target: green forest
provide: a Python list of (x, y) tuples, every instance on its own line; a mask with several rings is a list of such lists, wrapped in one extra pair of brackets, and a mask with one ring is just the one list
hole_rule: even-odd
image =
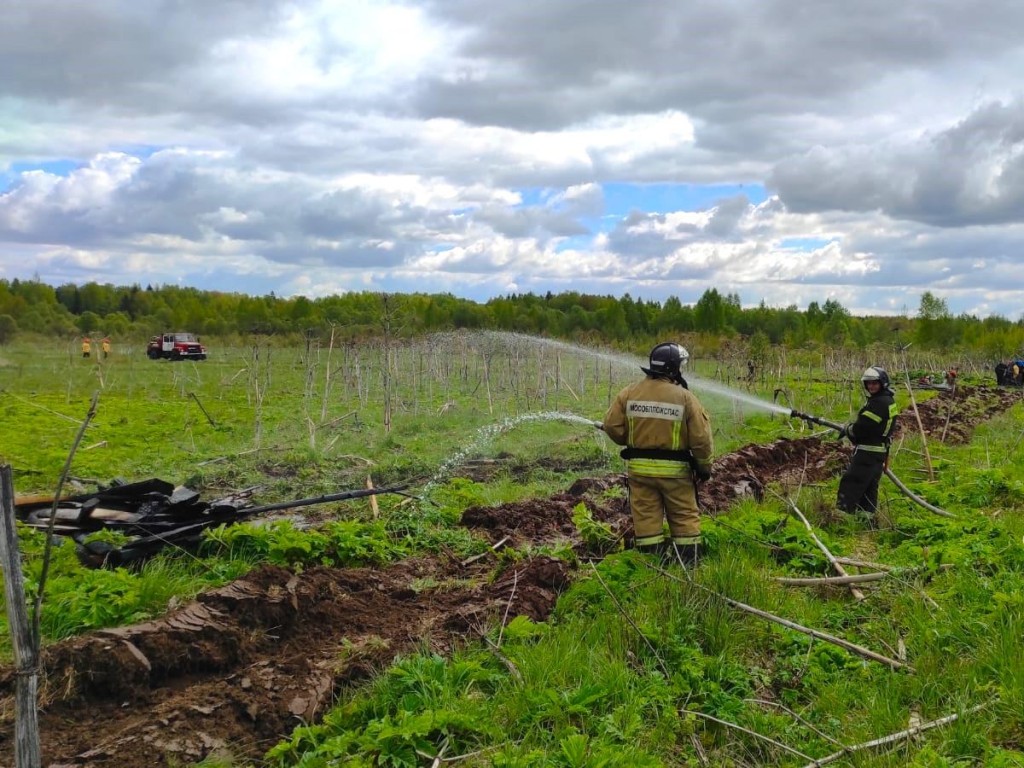
[(964, 350), (991, 358), (1019, 355), (1024, 349), (1024, 318), (953, 316), (945, 300), (925, 291), (913, 316), (855, 316), (834, 299), (811, 303), (806, 307), (742, 306), (739, 296), (708, 288), (693, 306), (672, 297), (663, 302), (623, 297), (588, 295), (575, 292), (507, 295), (481, 303), (447, 294), (395, 294), (360, 292), (315, 299), (303, 297), (252, 296), (175, 286), (119, 286), (97, 283), (53, 285), (15, 279), (0, 281), (0, 344), (23, 332), (58, 337), (98, 334), (137, 339), (165, 331), (186, 331), (218, 337), (261, 335), (313, 335), (333, 332), (340, 338), (356, 339), (387, 333), (405, 335), (462, 329), (492, 329), (611, 344), (649, 341), (656, 337), (699, 334), (703, 348), (712, 353), (721, 341), (738, 336), (789, 347), (866, 348), (876, 344), (913, 343), (925, 349)]

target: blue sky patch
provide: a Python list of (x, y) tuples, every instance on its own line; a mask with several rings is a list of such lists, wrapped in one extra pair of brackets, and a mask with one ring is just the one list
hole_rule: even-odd
[(68, 159), (61, 159), (52, 161), (30, 162), (13, 162), (4, 171), (0, 172), (0, 192), (4, 192), (12, 188), (21, 174), (28, 171), (39, 170), (55, 175), (65, 177), (75, 170), (83, 166), (81, 162)]
[(706, 210), (714, 206), (721, 200), (743, 194), (755, 205), (763, 202), (769, 197), (762, 184), (700, 185), (667, 183), (649, 184), (610, 183), (603, 185), (606, 211), (611, 214), (626, 214), (633, 210), (655, 213), (667, 213), (677, 211), (693, 211)]
[[(586, 251), (592, 248), (593, 244), (593, 235), (588, 234), (565, 237), (558, 240), (554, 247), (554, 251), (559, 253), (566, 251)], [(582, 223), (586, 226), (593, 228), (591, 220), (583, 220)]]
[(834, 238), (796, 237), (783, 239), (779, 244), (779, 248), (809, 252), (814, 251), (823, 247), (834, 241)]
[[(699, 185), (669, 183), (641, 184), (615, 182), (602, 185), (604, 200), (604, 214), (600, 216), (586, 216), (580, 218), (580, 223), (589, 228), (592, 233), (609, 232), (631, 211), (660, 214), (678, 211), (695, 211), (706, 210), (715, 206), (722, 200), (745, 195), (753, 206), (764, 202), (769, 196), (764, 186), (760, 184)], [(520, 208), (546, 205), (547, 200), (559, 191), (548, 188), (521, 188), (517, 190), (521, 197)], [(580, 241), (575, 242), (565, 241), (559, 247), (559, 251), (580, 246)], [(828, 240), (822, 240), (808, 250), (824, 245)]]
[[(634, 210), (652, 213), (667, 213), (677, 211), (696, 211), (709, 209), (722, 200), (743, 194), (755, 205), (762, 203), (769, 197), (763, 184), (700, 185), (667, 183), (643, 184), (613, 182), (600, 185), (603, 191), (606, 213), (616, 216), (625, 215)], [(521, 196), (519, 207), (543, 206), (549, 198), (562, 191), (550, 188), (520, 188), (516, 190)]]

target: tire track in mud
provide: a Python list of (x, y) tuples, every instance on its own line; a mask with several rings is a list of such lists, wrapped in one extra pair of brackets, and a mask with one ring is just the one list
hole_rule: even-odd
[[(539, 556), (509, 566), (495, 577), (486, 558), (466, 566), (451, 558), (413, 558), (384, 568), (312, 568), (299, 574), (273, 566), (260, 567), (236, 582), (208, 593), (159, 619), (56, 642), (44, 650), (40, 719), (44, 764), (66, 766), (154, 766), (199, 760), (224, 747), (240, 757), (256, 759), (300, 724), (315, 721), (340, 693), (403, 654), (426, 648), (446, 655), (506, 615), (545, 620), (573, 575), (567, 563)], [(511, 547), (565, 540), (581, 554), (589, 554), (572, 521), (575, 506), (584, 502), (594, 518), (627, 539), (632, 528), (625, 499), (601, 494), (625, 481), (621, 475), (578, 480), (563, 494), (494, 507), (472, 507), (464, 511), (462, 523), (494, 543), (508, 536)], [(831, 439), (812, 436), (745, 446), (716, 460), (713, 478), (701, 487), (702, 504), (711, 513), (723, 512), (740, 497), (760, 498), (768, 483), (818, 482), (843, 469), (850, 449)], [(929, 437), (964, 442), (976, 424), (1022, 401), (1019, 391), (961, 386), (917, 406)], [(13, 674), (9, 668), (0, 673), (0, 759), (12, 763)], [(901, 428), (916, 430), (916, 422), (908, 415)]]

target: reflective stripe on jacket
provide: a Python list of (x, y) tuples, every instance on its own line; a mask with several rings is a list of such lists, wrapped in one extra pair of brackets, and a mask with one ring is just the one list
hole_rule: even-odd
[(858, 413), (857, 418), (848, 429), (848, 435), (859, 451), (883, 453), (888, 452), (891, 434), (899, 412), (890, 390), (882, 390), (877, 395), (870, 397)]
[[(709, 419), (699, 400), (688, 390), (664, 378), (647, 377), (621, 390), (606, 413), (603, 423), (605, 431), (614, 442), (631, 448), (676, 451), (689, 450), (698, 466), (710, 472), (713, 443)], [(642, 457), (627, 459), (628, 471), (632, 474), (650, 477), (688, 477), (691, 472), (691, 465), (683, 459)]]

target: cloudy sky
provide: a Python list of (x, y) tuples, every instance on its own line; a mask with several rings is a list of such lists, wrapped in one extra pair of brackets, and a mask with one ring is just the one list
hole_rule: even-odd
[(820, 0), (521, 0), (501, 3), (470, 0), (4, 0), (0, 5), (0, 276), (60, 283), (177, 284), (255, 294), (319, 296), (353, 290), (448, 292), (479, 300), (512, 292), (577, 291), (693, 302), (709, 287), (775, 306), (836, 299), (855, 313), (916, 313), (924, 290), (944, 298), (952, 311), (1020, 318), (1024, 310), (1024, 6), (1019, 0)]

